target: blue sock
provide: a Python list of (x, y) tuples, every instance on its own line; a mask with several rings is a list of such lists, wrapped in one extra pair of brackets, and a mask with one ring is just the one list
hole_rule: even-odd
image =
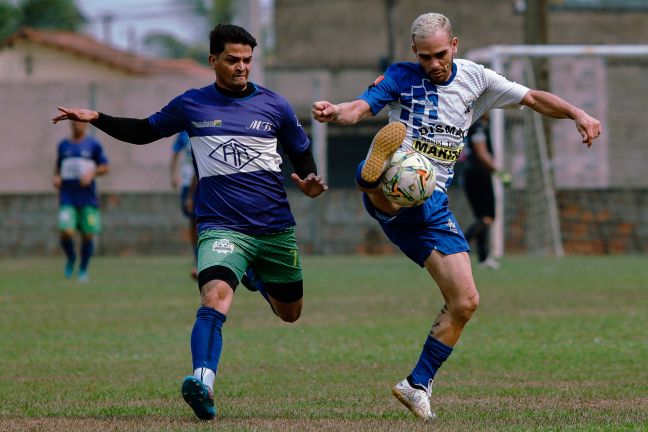
[(196, 319), (191, 335), (191, 347), (193, 366), (194, 370), (202, 367), (210, 369), (216, 374), (222, 349), (222, 326), (226, 320), (226, 316), (212, 308), (206, 307), (200, 307), (197, 312)]
[(356, 170), (355, 175), (355, 179), (357, 184), (361, 187), (368, 189), (372, 189), (380, 185), (381, 180), (379, 179), (373, 183), (369, 183), (362, 179), (361, 174), (362, 168), (364, 167), (365, 161), (366, 160), (362, 160), (359, 164)]
[(73, 239), (71, 238), (61, 238), (60, 243), (60, 244), (66, 255), (68, 262), (73, 264), (75, 262), (76, 258), (74, 243)]
[(429, 381), (433, 379), (438, 369), (450, 355), (453, 349), (452, 347), (444, 344), (431, 336), (428, 336), (417, 364), (408, 378), (409, 383), (418, 388), (425, 389), (429, 389)]
[(79, 267), (80, 272), (86, 272), (90, 259), (93, 254), (94, 248), (94, 244), (93, 240), (83, 240), (81, 246), (81, 256), (80, 269)]

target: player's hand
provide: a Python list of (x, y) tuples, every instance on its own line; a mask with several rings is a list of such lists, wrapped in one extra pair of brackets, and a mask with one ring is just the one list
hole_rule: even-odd
[(312, 173), (307, 176), (302, 180), (296, 173), (292, 173), (291, 178), (293, 181), (302, 192), (304, 194), (309, 197), (314, 198), (318, 196), (325, 191), (328, 190), (328, 186), (322, 178)]
[(179, 183), (179, 179), (177, 175), (172, 175), (171, 178), (171, 185), (174, 191), (175, 190), (178, 188)]
[(512, 182), (512, 175), (509, 173), (505, 171), (497, 171), (494, 173), (496, 177), (498, 177), (504, 186), (509, 186)]
[(54, 124), (62, 120), (71, 120), (81, 122), (90, 122), (95, 120), (99, 118), (99, 113), (96, 111), (86, 109), (74, 108), (56, 107), (61, 113), (51, 119)]
[(599, 137), (602, 131), (602, 127), (599, 120), (595, 119), (584, 112), (581, 115), (575, 118), (576, 126), (578, 130), (582, 137), (582, 142), (588, 146), (588, 148), (591, 147), (593, 140)]
[(328, 101), (317, 101), (312, 104), (312, 114), (314, 119), (320, 122), (332, 122), (338, 119), (341, 109), (339, 105), (333, 104)]
[(60, 190), (62, 182), (61, 176), (59, 175), (54, 175), (53, 180), (53, 185), (56, 189)]

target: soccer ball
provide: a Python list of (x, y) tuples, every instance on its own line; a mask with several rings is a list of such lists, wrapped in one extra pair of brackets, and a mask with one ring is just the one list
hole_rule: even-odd
[(406, 151), (399, 149), (394, 154), (388, 164), (382, 176), (381, 183), (382, 189), (387, 198), (393, 202), (403, 207), (413, 207), (421, 204), (433, 194), (436, 183), (436, 175), (433, 164), (426, 156), (414, 151)]

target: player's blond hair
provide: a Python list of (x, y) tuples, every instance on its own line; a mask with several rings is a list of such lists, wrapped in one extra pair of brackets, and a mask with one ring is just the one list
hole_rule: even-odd
[(423, 39), (442, 30), (447, 32), (450, 37), (452, 37), (452, 30), (450, 20), (444, 15), (437, 13), (425, 13), (416, 18), (412, 24), (411, 29), (412, 41), (416, 38)]

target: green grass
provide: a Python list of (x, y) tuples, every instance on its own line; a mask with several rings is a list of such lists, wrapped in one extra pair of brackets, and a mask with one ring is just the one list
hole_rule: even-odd
[(403, 430), (471, 431), (648, 430), (648, 268), (645, 257), (569, 257), (562, 260), (532, 257), (507, 258), (499, 272), (474, 270), (482, 303), (452, 355), (435, 379), (433, 406), (439, 417), (432, 426), (419, 423), (390, 395), (390, 388), (411, 371), (436, 313), (442, 305), (440, 293), (426, 272), (399, 256), (374, 257), (305, 257), (305, 305), (301, 320), (291, 325), (276, 319), (260, 296), (239, 288), (224, 330), (224, 347), (216, 390), (219, 420), (200, 424), (178, 394), (181, 378), (191, 372), (189, 337), (199, 299), (186, 258), (97, 258), (92, 263), (90, 284), (82, 284), (62, 278), (62, 259), (12, 259), (0, 261), (0, 430), (56, 431), (189, 430), (201, 431), (302, 430), (388, 431)]

